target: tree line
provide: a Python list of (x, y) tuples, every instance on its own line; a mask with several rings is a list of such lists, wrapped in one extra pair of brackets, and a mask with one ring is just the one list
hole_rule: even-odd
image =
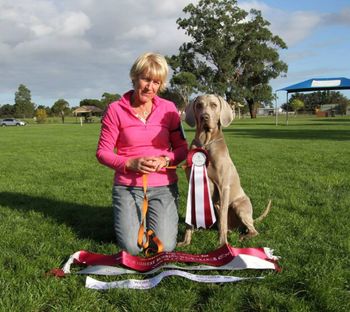
[(347, 108), (350, 104), (350, 100), (344, 95), (337, 91), (316, 91), (318, 92), (304, 93), (296, 93), (292, 94), (288, 102), (280, 106), (285, 110), (292, 111), (309, 112), (315, 112), (320, 109), (322, 105), (331, 104), (336, 104), (335, 110), (337, 114), (346, 115)]
[[(24, 84), (20, 84), (17, 91), (15, 93), (15, 105), (7, 104), (0, 106), (0, 117), (32, 118), (35, 117), (39, 119), (48, 117), (65, 116), (70, 116), (77, 107), (71, 107), (68, 101), (64, 99), (59, 99), (54, 102), (52, 106), (37, 105), (32, 101), (31, 96), (31, 92)], [(80, 101), (79, 106), (95, 106), (101, 108), (103, 111), (110, 103), (119, 99), (120, 95), (116, 93), (116, 94), (106, 92), (102, 94), (101, 99), (84, 99)]]

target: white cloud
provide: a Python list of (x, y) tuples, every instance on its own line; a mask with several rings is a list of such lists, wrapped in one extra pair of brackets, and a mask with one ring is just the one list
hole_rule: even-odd
[(272, 29), (282, 37), (286, 41), (288, 45), (292, 46), (303, 40), (311, 35), (315, 29), (320, 25), (321, 17), (313, 13), (299, 11), (291, 14), (282, 13), (280, 17), (277, 22), (277, 23), (272, 25)]
[[(37, 55), (43, 62), (50, 60), (56, 60), (64, 62), (66, 57), (70, 57), (75, 56), (79, 57), (87, 50), (91, 49), (90, 43), (86, 41), (79, 38), (60, 38), (56, 36), (45, 36), (47, 37), (38, 38), (28, 41), (24, 41), (16, 45), (12, 50), (17, 56), (25, 58), (29, 56), (33, 60), (37, 58)], [(62, 55), (63, 52), (66, 55)]]
[(243, 1), (238, 4), (243, 9), (248, 11), (252, 8), (260, 10), (264, 18), (268, 20), (271, 24), (270, 28), (273, 33), (277, 34), (286, 42), (288, 46), (293, 46), (308, 38), (316, 32), (322, 27), (338, 25), (350, 26), (350, 7), (344, 7), (341, 11), (333, 13), (323, 13), (315, 11), (304, 11), (300, 10), (296, 11), (288, 11), (269, 6), (262, 1)]
[(155, 12), (156, 15), (165, 17), (169, 17), (178, 16), (182, 9), (191, 2), (193, 3), (197, 3), (198, 1), (179, 0), (173, 1), (175, 0), (165, 0), (161, 1), (157, 0), (152, 0), (148, 2), (151, 3), (152, 8), (150, 9)]
[(157, 30), (153, 27), (147, 24), (143, 25), (136, 26), (132, 28), (127, 32), (124, 34), (125, 38), (130, 40), (137, 39), (150, 39), (154, 37), (157, 33)]
[(321, 19), (321, 14), (307, 11), (300, 11), (290, 12), (269, 6), (263, 2), (259, 1), (244, 1), (238, 5), (245, 10), (248, 11), (252, 8), (259, 9), (262, 13), (263, 17), (271, 23), (270, 28), (273, 33), (278, 35), (286, 42), (288, 46), (293, 46), (311, 35), (316, 28), (320, 25)]
[(35, 24), (31, 26), (31, 29), (33, 32), (37, 37), (46, 36), (52, 33), (53, 32), (53, 28), (47, 25), (43, 24)]
[(88, 16), (82, 12), (68, 12), (59, 17), (56, 22), (55, 25), (58, 32), (60, 34), (71, 37), (84, 35), (86, 31), (90, 28), (91, 25), (90, 20)]

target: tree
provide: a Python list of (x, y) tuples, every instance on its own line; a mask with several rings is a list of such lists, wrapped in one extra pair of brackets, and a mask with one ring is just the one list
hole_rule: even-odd
[(341, 101), (343, 102), (339, 103), (339, 113), (342, 115), (346, 115), (347, 112), (347, 108), (350, 104), (350, 100), (345, 100), (347, 101)]
[(109, 92), (104, 92), (101, 99), (98, 107), (104, 110), (109, 104), (120, 99), (121, 97), (120, 95), (116, 93), (117, 94), (107, 93)]
[(304, 102), (299, 99), (295, 98), (291, 103), (291, 106), (295, 113), (296, 116), (297, 112), (297, 111), (304, 107)]
[(69, 105), (68, 101), (67, 101), (63, 99), (58, 99), (53, 105), (51, 108), (52, 113), (58, 115), (60, 115), (62, 111), (66, 112), (69, 111)]
[(58, 99), (53, 105), (51, 109), (51, 110), (54, 115), (61, 116), (62, 120), (62, 123), (64, 123), (64, 121), (65, 115), (69, 113), (69, 102), (63, 99)]
[(36, 111), (35, 115), (36, 119), (37, 122), (40, 123), (45, 123), (45, 122), (47, 118), (47, 113), (45, 109), (43, 108), (38, 108)]
[(37, 110), (40, 109), (44, 109), (46, 111), (46, 115), (49, 116), (53, 115), (52, 114), (52, 112), (51, 107), (42, 105), (38, 105)]
[(31, 102), (31, 92), (25, 85), (21, 84), (20, 84), (15, 94), (15, 115), (19, 117), (25, 118), (29, 118), (33, 117), (34, 113), (35, 107), (34, 103)]
[(93, 106), (100, 107), (101, 105), (101, 101), (97, 99), (84, 99), (80, 101), (80, 107), (83, 106)]
[(14, 115), (15, 113), (15, 109), (14, 105), (7, 104), (0, 106), (0, 117), (10, 117)]
[(179, 111), (183, 111), (185, 107), (187, 104), (184, 100), (183, 96), (179, 94), (177, 90), (171, 88), (167, 88), (161, 92), (160, 95), (163, 98), (171, 101), (175, 103), (176, 106)]
[(263, 19), (260, 11), (251, 10), (250, 15), (245, 11), (239, 8), (236, 0), (200, 0), (196, 6), (189, 4), (182, 10), (191, 16), (187, 18), (178, 18), (177, 23), (192, 40), (183, 44), (179, 49), (179, 54), (168, 58), (171, 67), (176, 75), (181, 72), (190, 72), (196, 76), (199, 91), (214, 93), (224, 96), (229, 103), (236, 102), (248, 103), (252, 118), (256, 117), (256, 107), (261, 103), (267, 103), (273, 100), (272, 88), (268, 84), (270, 80), (277, 77), (283, 72), (287, 72), (287, 65), (279, 59), (278, 49), (286, 49), (286, 45), (280, 37), (273, 35), (268, 28), (269, 22)]
[(181, 96), (182, 100), (182, 104), (178, 103), (178, 109), (182, 109), (189, 103), (189, 99), (191, 95), (195, 92), (198, 87), (197, 79), (195, 75), (189, 72), (180, 72), (177, 74), (173, 75), (172, 80), (171, 78), (170, 83), (173, 88), (173, 92), (174, 92)]

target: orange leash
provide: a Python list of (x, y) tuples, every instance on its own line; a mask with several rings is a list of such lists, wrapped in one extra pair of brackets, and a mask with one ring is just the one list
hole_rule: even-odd
[(185, 169), (189, 166), (186, 164), (185, 165), (171, 166), (163, 167), (166, 169), (177, 169), (180, 168)]
[(146, 216), (148, 209), (147, 186), (147, 174), (143, 174), (143, 189), (144, 195), (142, 209), (141, 224), (138, 232), (138, 236), (137, 245), (145, 251), (146, 256), (150, 256), (153, 253), (161, 253), (164, 249), (163, 245), (159, 238), (155, 234), (153, 230), (149, 230), (145, 231), (146, 227)]
[[(143, 191), (144, 195), (142, 207), (142, 211), (141, 222), (138, 233), (138, 238), (137, 242), (138, 246), (144, 250), (146, 256), (150, 256), (155, 253), (159, 253), (163, 251), (164, 247), (161, 241), (155, 234), (153, 230), (149, 230), (145, 231), (146, 227), (146, 216), (148, 209), (147, 187), (148, 183), (147, 174), (143, 174)], [(185, 169), (188, 165), (184, 165), (180, 166), (170, 166), (164, 167), (167, 169), (174, 169), (181, 168)]]

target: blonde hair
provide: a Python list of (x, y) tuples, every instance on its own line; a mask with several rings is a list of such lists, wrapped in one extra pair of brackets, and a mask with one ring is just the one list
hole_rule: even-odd
[(160, 80), (160, 85), (159, 90), (162, 91), (165, 89), (167, 76), (168, 76), (168, 65), (166, 61), (165, 57), (156, 53), (148, 52), (139, 56), (136, 60), (131, 68), (130, 73), (130, 77), (132, 81), (133, 85), (135, 85), (135, 81), (142, 75), (145, 75), (150, 78)]

